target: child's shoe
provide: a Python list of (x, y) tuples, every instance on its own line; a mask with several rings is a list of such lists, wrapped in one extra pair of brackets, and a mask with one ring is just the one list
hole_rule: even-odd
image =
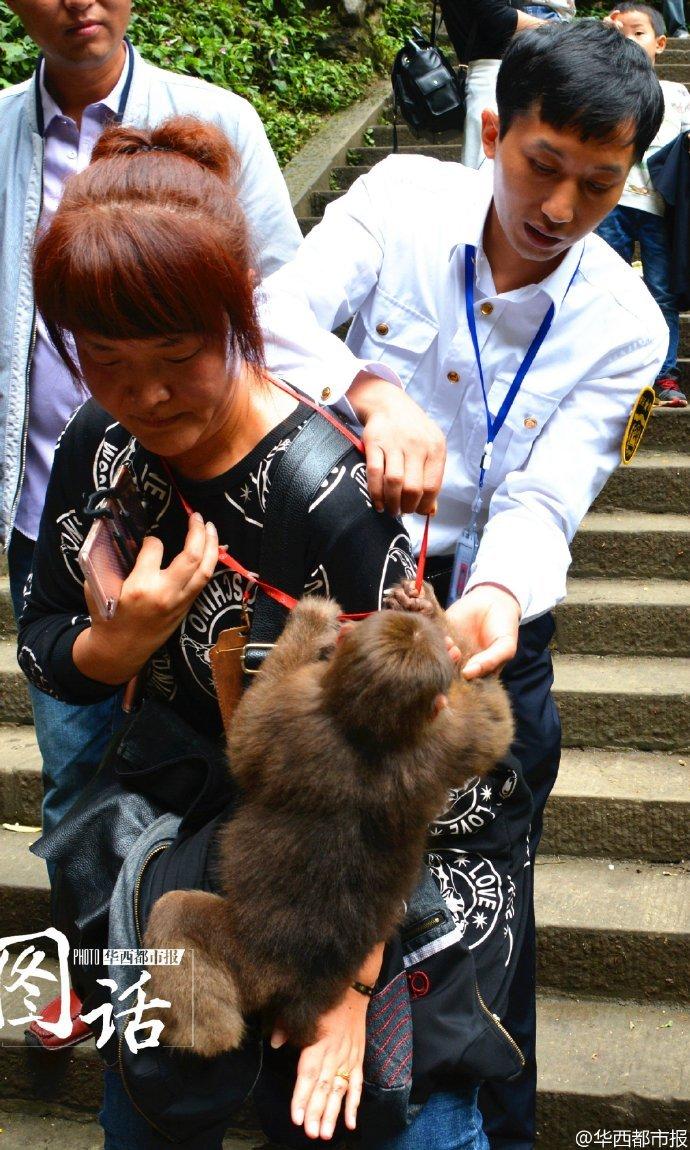
[(672, 377), (659, 377), (654, 383), (655, 399), (655, 405), (680, 408), (688, 406), (688, 400), (679, 385), (678, 380)]

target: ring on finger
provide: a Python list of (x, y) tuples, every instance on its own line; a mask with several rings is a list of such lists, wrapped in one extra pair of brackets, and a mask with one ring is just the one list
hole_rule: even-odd
[(339, 1068), (335, 1073), (335, 1078), (340, 1078), (349, 1083), (351, 1073), (348, 1069), (344, 1068)]

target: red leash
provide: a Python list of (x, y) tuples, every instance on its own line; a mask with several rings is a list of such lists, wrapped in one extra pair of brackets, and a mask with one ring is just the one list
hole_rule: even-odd
[[(256, 574), (247, 569), (229, 554), (226, 547), (221, 546), (218, 553), (218, 561), (240, 575), (249, 583), (254, 583), (268, 595), (287, 609), (293, 609), (299, 600), (264, 581)], [(328, 411), (280, 380), (271, 377), (271, 382), (289, 395), (317, 412), (343, 434), (361, 454), (365, 454), (363, 442), (351, 430)], [(417, 569), (416, 587), (419, 592), (422, 587), (428, 542), (430, 516), (427, 516)], [(194, 511), (181, 492), (166, 461), (162, 460), (171, 483), (186, 514), (190, 517)], [(362, 619), (375, 612), (361, 612), (363, 613), (342, 614), (338, 617), (343, 621)], [(246, 590), (245, 599), (249, 596)]]

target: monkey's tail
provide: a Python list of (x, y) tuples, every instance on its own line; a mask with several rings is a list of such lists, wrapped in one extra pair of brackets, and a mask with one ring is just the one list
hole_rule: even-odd
[(181, 964), (151, 967), (151, 991), (171, 1005), (160, 1015), (165, 1024), (161, 1039), (164, 1044), (186, 1049), (202, 1057), (210, 1058), (241, 1046), (245, 1032), (239, 989), (233, 973), (216, 941), (220, 943), (225, 917), (224, 901), (217, 896), (197, 891), (176, 891), (165, 894), (153, 905), (144, 939), (144, 947), (185, 949)]

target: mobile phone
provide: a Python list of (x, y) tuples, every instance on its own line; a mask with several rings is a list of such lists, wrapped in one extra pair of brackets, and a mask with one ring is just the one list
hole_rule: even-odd
[(88, 499), (85, 511), (94, 521), (78, 554), (78, 562), (103, 618), (111, 619), (116, 611), (123, 583), (132, 569), (147, 530), (146, 505), (139, 494), (133, 473), (127, 464), (123, 464), (118, 470), (111, 488), (97, 491)]

